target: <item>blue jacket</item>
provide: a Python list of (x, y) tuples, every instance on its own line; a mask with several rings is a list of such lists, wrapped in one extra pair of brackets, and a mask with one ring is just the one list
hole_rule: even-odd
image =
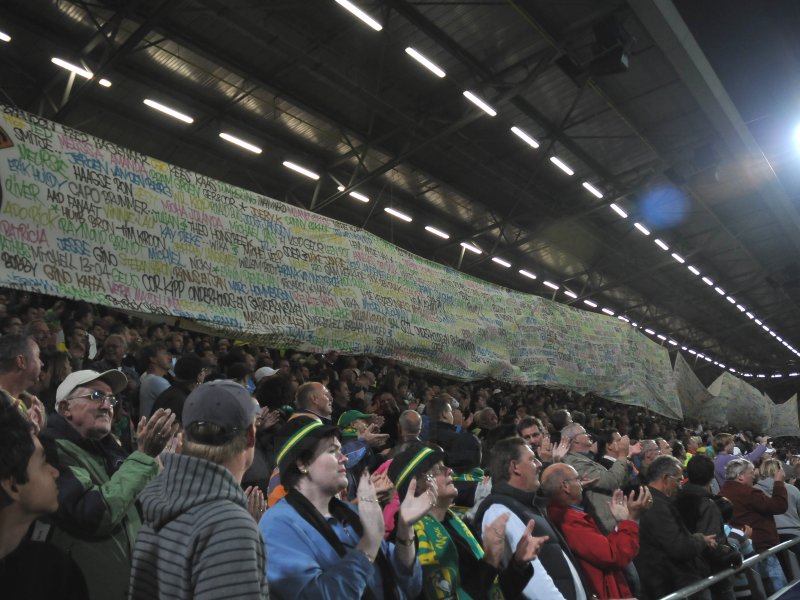
[[(361, 538), (351, 527), (331, 521), (332, 528), (348, 551), (342, 558), (317, 530), (297, 513), (283, 498), (266, 512), (260, 523), (261, 530), (269, 558), (266, 570), (270, 593), (273, 598), (323, 600), (360, 599), (367, 585), (378, 600), (384, 597), (379, 569), (367, 559), (366, 555), (355, 548)], [(393, 544), (383, 542), (382, 547), (394, 569), (401, 598), (416, 598), (422, 591), (422, 574), (420, 562), (416, 559), (410, 572), (396, 559)]]

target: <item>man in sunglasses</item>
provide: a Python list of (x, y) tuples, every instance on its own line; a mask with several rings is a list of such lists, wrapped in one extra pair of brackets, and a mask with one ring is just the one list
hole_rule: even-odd
[(91, 600), (125, 598), (129, 579), (131, 558), (135, 540), (141, 524), (136, 504), (136, 497), (159, 472), (159, 464), (156, 459), (177, 432), (178, 426), (171, 411), (158, 411), (148, 420), (142, 419), (137, 429), (137, 450), (129, 455), (111, 433), (116, 397), (127, 385), (127, 377), (117, 369), (103, 372), (81, 370), (68, 375), (56, 390), (56, 414), (52, 415), (40, 437), (50, 462), (59, 468), (58, 491), (59, 509), (50, 523), (39, 523), (34, 530), (34, 538), (49, 540), (69, 553), (82, 570), (88, 585)]

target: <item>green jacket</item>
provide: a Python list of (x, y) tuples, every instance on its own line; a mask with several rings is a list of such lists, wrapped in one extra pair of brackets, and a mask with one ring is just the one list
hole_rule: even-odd
[(121, 600), (126, 598), (130, 575), (130, 567), (134, 545), (141, 523), (136, 501), (140, 491), (160, 472), (156, 459), (138, 451), (128, 455), (111, 434), (100, 441), (87, 440), (59, 415), (52, 415), (40, 437), (49, 459), (59, 468), (59, 509), (51, 521), (50, 541), (71, 555), (83, 572), (89, 588), (91, 600)]

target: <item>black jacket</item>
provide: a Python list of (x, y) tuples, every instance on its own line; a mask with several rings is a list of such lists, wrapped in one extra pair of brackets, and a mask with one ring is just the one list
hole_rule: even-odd
[(452, 424), (441, 422), (430, 423), (427, 441), (441, 446), (445, 453), (446, 457), (445, 463), (458, 474), (468, 473), (473, 469), (480, 466), (481, 456), (481, 444), (477, 437), (467, 431), (458, 432)]
[(641, 579), (644, 600), (658, 599), (702, 578), (708, 568), (701, 557), (706, 546), (702, 533), (690, 534), (672, 500), (660, 491), (651, 487), (653, 506), (643, 514), (640, 520), (640, 551), (634, 562)]

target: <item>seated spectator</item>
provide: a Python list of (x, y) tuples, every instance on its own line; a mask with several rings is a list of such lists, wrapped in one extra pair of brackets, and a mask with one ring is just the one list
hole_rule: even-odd
[(84, 578), (77, 565), (68, 555), (51, 544), (24, 539), (34, 519), (56, 511), (58, 506), (57, 470), (46, 461), (44, 449), (34, 434), (32, 424), (20, 414), (6, 393), (0, 392), (0, 588), (5, 599), (50, 600), (57, 598), (72, 600), (84, 600), (88, 595)]
[(543, 471), (541, 485), (544, 496), (549, 500), (548, 515), (559, 529), (579, 563), (595, 595), (602, 599), (632, 597), (622, 569), (634, 559), (639, 549), (639, 532), (638, 521), (642, 512), (652, 505), (652, 499), (648, 490), (643, 488), (637, 499), (625, 498), (619, 489), (611, 495), (610, 512), (617, 525), (609, 534), (604, 534), (595, 521), (580, 505), (583, 494), (580, 474), (569, 464), (554, 464)]
[[(486, 542), (483, 549), (466, 525), (450, 508), (458, 492), (453, 484), (450, 470), (443, 464), (444, 452), (418, 443), (413, 443), (394, 458), (388, 475), (395, 484), (401, 501), (405, 499), (412, 479), (416, 481), (416, 495), (422, 495), (432, 486), (436, 491), (436, 502), (414, 526), (417, 542), (417, 549), (423, 572), (423, 597), (432, 600), (440, 598), (445, 587), (453, 597), (488, 598), (499, 573), (499, 585), (505, 598), (518, 598), (533, 573), (531, 564), (544, 540), (534, 538), (529, 534), (533, 527), (532, 522), (519, 542), (513, 558), (506, 568), (501, 568), (505, 542), (505, 526), (508, 516), (500, 516), (485, 529), (482, 537)], [(395, 539), (395, 543), (405, 543), (402, 539)]]
[(366, 593), (379, 600), (393, 598), (415, 598), (421, 593), (422, 573), (411, 541), (414, 535), (414, 525), (436, 501), (436, 491), (430, 489), (421, 496), (415, 496), (416, 482), (412, 481), (407, 495), (398, 512), (397, 538), (407, 542), (396, 545), (385, 542), (383, 517), (373, 484), (365, 472), (358, 484), (358, 510), (335, 497), (347, 486), (346, 457), (342, 454), (337, 427), (312, 418), (300, 416), (290, 421), (280, 433), (283, 442), (278, 458), (281, 480), (288, 491), (286, 496), (266, 512), (260, 524), (268, 555), (267, 576), (271, 593), (275, 598), (316, 600), (322, 598), (360, 598)]
[(240, 486), (243, 475), (252, 462), (255, 439), (255, 416), (260, 411), (245, 388), (230, 381), (219, 380), (198, 386), (187, 396), (183, 412), (184, 445), (181, 454), (168, 454), (163, 458), (164, 471), (149, 484), (140, 495), (144, 521), (134, 548), (130, 584), (130, 598), (145, 600), (164, 597), (185, 599), (268, 598), (265, 570), (266, 562), (261, 534), (248, 509), (248, 500)]
[(658, 599), (702, 578), (708, 567), (701, 557), (707, 547), (715, 548), (716, 544), (715, 536), (698, 533), (693, 534), (687, 529), (679, 512), (671, 500), (681, 485), (683, 474), (681, 462), (671, 456), (657, 456), (648, 468), (648, 484), (653, 500), (652, 508), (642, 515), (640, 522), (640, 551), (634, 562), (640, 576), (644, 600)]
[(50, 541), (71, 554), (85, 575), (91, 600), (125, 599), (130, 575), (130, 563), (134, 542), (140, 526), (140, 518), (135, 502), (145, 485), (158, 474), (159, 463), (155, 460), (178, 429), (170, 412), (157, 412), (151, 420), (140, 422), (137, 434), (137, 450), (129, 455), (110, 434), (116, 398), (114, 394), (127, 386), (127, 380), (121, 372), (113, 370), (102, 373), (84, 370), (72, 373), (58, 388), (56, 396), (57, 413), (51, 416), (40, 437), (50, 462), (58, 467), (59, 508), (53, 519)]

